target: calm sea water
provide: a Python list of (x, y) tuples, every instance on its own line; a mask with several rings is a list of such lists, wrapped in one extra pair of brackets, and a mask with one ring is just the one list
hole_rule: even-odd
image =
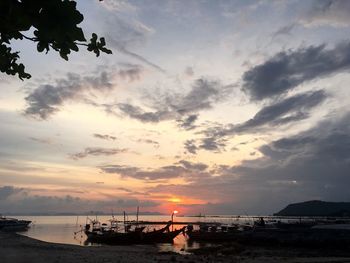
[[(23, 235), (40, 240), (50, 242), (85, 246), (88, 245), (93, 245), (86, 242), (86, 235), (82, 232), (75, 234), (74, 233), (82, 229), (82, 228), (86, 223), (87, 216), (19, 216), (15, 218), (31, 220), (33, 222), (28, 231), (20, 233)], [(180, 234), (174, 240), (173, 244), (158, 244), (159, 251), (172, 251), (182, 253), (188, 248), (197, 248), (204, 245), (196, 243), (189, 243), (185, 237)], [(244, 223), (250, 219), (238, 219), (231, 216), (212, 217), (175, 217), (174, 222), (208, 222), (235, 223), (239, 222)], [(146, 216), (139, 216), (139, 221), (165, 222), (170, 220), (170, 216), (154, 216), (148, 215)], [(98, 216), (97, 219), (101, 222), (105, 222), (107, 223), (111, 216)], [(145, 227), (150, 229), (162, 227), (162, 225), (150, 225)], [(128, 220), (136, 220), (136, 216), (128, 216)], [(181, 228), (183, 225), (174, 225), (174, 229)], [(117, 220), (123, 220), (122, 216), (116, 216)], [(90, 216), (90, 218), (95, 218), (95, 216)], [(205, 245), (210, 246), (210, 243)]]

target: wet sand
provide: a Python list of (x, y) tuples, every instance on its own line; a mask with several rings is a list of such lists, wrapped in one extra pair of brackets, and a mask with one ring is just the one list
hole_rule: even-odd
[(183, 255), (172, 253), (160, 253), (155, 246), (112, 246), (90, 247), (84, 247), (72, 245), (48, 243), (13, 233), (4, 233), (0, 232), (0, 263), (68, 263), (72, 262), (77, 263), (103, 263), (126, 262), (186, 262), (190, 263), (205, 262), (229, 262), (252, 263), (262, 262), (266, 263), (289, 262), (311, 263), (320, 262), (350, 262), (350, 251), (324, 248), (320, 249), (284, 248), (272, 248), (232, 244), (219, 245), (209, 248), (205, 248), (189, 251), (193, 254), (187, 255)]

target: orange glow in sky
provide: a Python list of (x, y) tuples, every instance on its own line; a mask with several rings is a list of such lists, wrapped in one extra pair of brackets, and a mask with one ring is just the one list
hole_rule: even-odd
[(167, 200), (174, 203), (180, 203), (182, 200), (181, 199), (176, 197), (173, 197), (169, 199)]

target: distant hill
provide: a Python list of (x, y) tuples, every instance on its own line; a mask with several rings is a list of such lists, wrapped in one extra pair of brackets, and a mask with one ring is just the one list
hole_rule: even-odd
[(350, 216), (350, 202), (331, 202), (319, 201), (315, 200), (313, 201), (308, 201), (299, 203), (291, 204), (274, 215), (277, 216), (341, 216), (339, 217), (346, 216)]

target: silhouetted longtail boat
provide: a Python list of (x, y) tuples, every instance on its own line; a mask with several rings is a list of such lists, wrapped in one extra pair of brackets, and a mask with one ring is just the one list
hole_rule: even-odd
[(116, 244), (130, 244), (137, 243), (141, 242), (142, 238), (142, 232), (145, 227), (139, 228), (134, 229), (136, 230), (132, 230), (125, 228), (126, 232), (120, 232), (115, 221), (111, 221), (111, 226), (108, 227), (105, 223), (101, 225), (97, 220), (92, 220), (90, 224), (86, 224), (84, 231), (88, 239), (86, 240), (93, 243)]
[(31, 221), (27, 220), (20, 220), (15, 218), (11, 218), (0, 216), (0, 231), (23, 231), (28, 229), (30, 224), (31, 224)]
[(170, 231), (170, 228), (171, 222), (164, 227), (158, 230), (151, 231), (142, 233), (143, 234), (142, 239), (142, 243), (172, 243), (174, 238), (182, 232), (184, 232), (184, 231), (186, 227), (172, 231)]
[(160, 229), (152, 231), (147, 232), (143, 232), (145, 227), (141, 227), (137, 226), (132, 230), (130, 225), (125, 226), (124, 229), (125, 232), (120, 232), (116, 223), (112, 219), (110, 227), (105, 224), (100, 224), (100, 222), (96, 220), (91, 220), (91, 224), (86, 224), (84, 231), (87, 237), (88, 237), (87, 241), (94, 243), (115, 244), (119, 245), (136, 244), (163, 243), (171, 243), (176, 236), (185, 230), (185, 227), (170, 232), (171, 221), (164, 227)]
[(186, 233), (189, 239), (193, 241), (206, 242), (215, 242), (230, 241), (234, 240), (237, 234), (242, 232), (243, 231), (236, 226), (223, 226), (219, 228), (218, 229), (216, 225), (210, 226), (205, 224), (205, 225), (200, 226), (200, 230), (194, 230), (192, 225), (188, 225)]

